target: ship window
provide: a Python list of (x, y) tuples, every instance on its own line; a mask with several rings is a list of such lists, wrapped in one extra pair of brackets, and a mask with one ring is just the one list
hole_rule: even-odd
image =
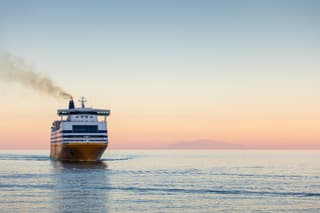
[(91, 133), (98, 132), (98, 126), (96, 125), (73, 125), (73, 132), (78, 133)]
[(88, 118), (88, 116), (85, 116), (85, 118)]

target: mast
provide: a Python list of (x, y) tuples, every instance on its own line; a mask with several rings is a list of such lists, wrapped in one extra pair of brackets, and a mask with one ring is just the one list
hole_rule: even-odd
[(81, 103), (81, 107), (84, 108), (85, 108), (85, 102), (87, 102), (87, 99), (86, 101), (85, 97), (82, 96), (78, 101)]

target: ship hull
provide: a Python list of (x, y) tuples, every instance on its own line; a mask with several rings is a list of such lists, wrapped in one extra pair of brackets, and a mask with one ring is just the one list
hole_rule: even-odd
[(102, 155), (107, 148), (108, 144), (106, 143), (101, 143), (93, 142), (95, 143), (89, 142), (91, 143), (78, 142), (80, 143), (67, 143), (51, 144), (50, 156), (52, 160), (71, 161), (99, 161)]

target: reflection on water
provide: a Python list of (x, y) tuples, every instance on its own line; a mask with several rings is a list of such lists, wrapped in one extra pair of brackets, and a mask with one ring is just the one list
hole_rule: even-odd
[(55, 185), (54, 195), (52, 197), (52, 209), (56, 212), (73, 212), (107, 212), (108, 192), (105, 188), (108, 184), (108, 177), (107, 164), (104, 162), (70, 162), (52, 161), (52, 178)]
[(94, 169), (107, 169), (108, 167), (108, 165), (104, 162), (100, 161), (94, 162), (70, 162), (64, 161), (66, 162), (60, 161), (52, 161), (52, 164), (55, 170), (55, 171), (59, 171), (65, 169), (85, 169), (89, 170)]

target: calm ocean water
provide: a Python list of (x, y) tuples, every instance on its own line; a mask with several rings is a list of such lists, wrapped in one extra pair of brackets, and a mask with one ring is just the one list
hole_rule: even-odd
[(221, 210), (229, 212), (247, 212), (254, 211), (269, 212), (273, 211), (278, 212), (293, 211), (320, 212), (320, 151), (178, 151), (129, 150), (125, 151), (113, 150), (107, 150), (101, 163), (65, 163), (50, 161), (48, 157), (48, 151), (0, 151), (0, 212), (215, 212)]

